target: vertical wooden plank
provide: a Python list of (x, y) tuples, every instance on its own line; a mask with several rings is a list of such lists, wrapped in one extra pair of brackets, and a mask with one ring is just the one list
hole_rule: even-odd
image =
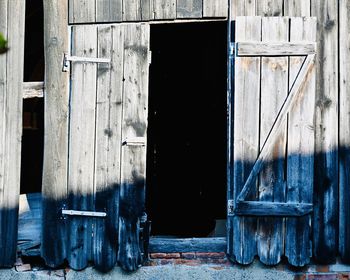
[[(259, 149), (260, 82), (260, 70), (261, 60), (257, 57), (235, 57), (234, 108), (234, 153), (233, 157), (234, 163), (234, 176), (233, 180), (234, 188), (232, 199), (235, 201), (250, 173), (252, 167), (258, 155)], [(234, 216), (229, 218), (230, 227), (232, 230), (231, 235), (233, 239), (229, 241), (231, 249), (229, 253), (233, 259), (242, 264), (248, 264), (252, 262), (256, 254), (256, 223), (257, 219), (252, 217), (242, 217)], [(261, 17), (236, 17), (236, 41), (261, 41)], [(254, 200), (257, 193), (255, 192), (254, 197), (249, 197)]]
[(306, 16), (310, 16), (311, 8), (311, 0), (285, 0), (284, 3), (284, 15), (292, 17), (299, 17)]
[(0, 31), (7, 37), (9, 49), (7, 53), (0, 55), (0, 88), (2, 88), (0, 100), (0, 105), (2, 117), (0, 120), (0, 157), (2, 162), (0, 165), (0, 234), (0, 246), (1, 250), (0, 261), (0, 266), (12, 266), (16, 259), (18, 216), (18, 210), (20, 186), (21, 148), (22, 124), (22, 91), (23, 75), (24, 53), (24, 34), (25, 12), (25, 2), (18, 0), (0, 0)]
[[(1, 191), (0, 202), (1, 207), (4, 202), (2, 195), (4, 188), (4, 176), (5, 168), (6, 150), (5, 146), (6, 124), (6, 109), (7, 77), (7, 57), (8, 53), (3, 53), (5, 54), (0, 54), (0, 108), (1, 115), (0, 122), (0, 184)], [(0, 31), (5, 38), (9, 37), (8, 36), (8, 1), (0, 1)], [(0, 211), (0, 227), (1, 247), (7, 247), (6, 243), (4, 244), (2, 243), (6, 242), (6, 227), (3, 221), (5, 217), (4, 211), (2, 208)], [(13, 260), (8, 260), (2, 257), (0, 265), (2, 266), (6, 265), (11, 266)]]
[(154, 13), (153, 4), (153, 0), (141, 0), (141, 19), (146, 21), (154, 19)]
[(68, 1), (54, 0), (56, 1), (44, 1), (44, 29), (45, 73), (45, 125), (44, 148), (43, 175), (42, 183), (43, 211), (42, 227), (41, 254), (45, 260), (46, 264), (52, 267), (56, 267), (62, 263), (66, 257), (66, 230), (65, 223), (60, 214), (67, 197), (67, 176), (68, 154), (68, 115), (69, 99), (68, 94), (69, 74), (62, 71), (62, 63), (63, 53), (68, 53), (69, 49), (69, 40), (67, 24), (68, 16)]
[(283, 14), (283, 0), (257, 0), (256, 5), (257, 3), (257, 15), (268, 17), (266, 16), (282, 16)]
[(316, 147), (315, 170), (314, 205), (313, 220), (313, 254), (316, 261), (327, 263), (335, 261), (338, 247), (338, 181), (338, 75), (338, 8), (337, 1), (327, 0), (323, 1), (312, 1), (311, 15), (318, 18), (317, 29), (317, 37), (318, 47), (317, 51), (316, 104)]
[(149, 57), (149, 25), (143, 24), (134, 24), (125, 26), (124, 65), (124, 75), (125, 79), (124, 84), (122, 133), (122, 138), (124, 143), (122, 147), (120, 199), (119, 207), (120, 211), (119, 222), (119, 241), (118, 260), (122, 268), (129, 271), (135, 270), (142, 262), (139, 240), (139, 219), (142, 215), (145, 205), (145, 187), (146, 165), (146, 143), (143, 145), (131, 145), (125, 144), (124, 140), (140, 137), (146, 141), (147, 133), (148, 99)]
[(228, 1), (224, 0), (203, 0), (203, 17), (227, 17), (228, 15)]
[(98, 56), (111, 59), (112, 65), (98, 64), (97, 85), (96, 114), (96, 137), (95, 160), (95, 210), (101, 212), (106, 212), (107, 216), (105, 219), (97, 218), (94, 224), (94, 256), (95, 266), (102, 271), (108, 271), (116, 264), (117, 260), (119, 210), (118, 206), (120, 182), (121, 123), (122, 105), (123, 79), (123, 64), (124, 42), (123, 26), (119, 25), (114, 25), (110, 26), (102, 26), (98, 27)]
[(231, 20), (236, 20), (234, 19), (238, 16), (255, 16), (256, 14), (256, 1), (254, 0), (249, 1), (247, 0), (241, 1), (243, 0), (231, 0), (230, 5), (230, 16)]
[[(68, 183), (69, 198), (68, 205), (68, 209), (77, 210), (93, 211), (94, 189), (94, 158), (95, 136), (95, 117), (96, 95), (96, 63), (83, 63), (77, 62), (72, 64), (71, 71), (70, 121), (69, 144)], [(71, 216), (67, 218), (68, 220), (68, 254), (67, 258), (71, 267), (75, 269), (82, 269), (86, 267), (91, 258), (92, 232), (92, 219), (81, 216)], [(81, 25), (72, 27), (72, 55), (83, 57), (97, 57), (97, 28), (93, 25)]]
[(202, 16), (203, 7), (202, 3), (203, 4), (202, 0), (177, 0), (177, 18), (201, 18)]
[(122, 21), (122, 10), (123, 12), (122, 5), (122, 0), (96, 0), (96, 21), (99, 22), (118, 22)]
[(165, 19), (175, 19), (176, 17), (176, 0), (153, 0), (154, 15), (154, 19), (158, 20)]
[(340, 87), (339, 114), (340, 118), (339, 143), (339, 152), (340, 174), (339, 178), (340, 182), (339, 193), (339, 252), (343, 261), (350, 264), (350, 182), (350, 125), (350, 94), (350, 67), (349, 63), (350, 57), (350, 39), (349, 35), (350, 25), (350, 1), (342, 0), (339, 3), (339, 12), (339, 35), (340, 55), (339, 59), (340, 65)]
[[(265, 141), (288, 93), (288, 57), (262, 57), (261, 78), (261, 100), (260, 123), (260, 150), (265, 142)], [(259, 201), (266, 201), (284, 202), (285, 194), (285, 176), (284, 172), (286, 141), (286, 125), (278, 138), (273, 148), (273, 154), (271, 158), (271, 162), (266, 162), (264, 167), (260, 174), (259, 193)], [(260, 259), (263, 263), (271, 265), (279, 263), (283, 250), (283, 236), (284, 218), (259, 218), (258, 223), (257, 246)], [(262, 41), (267, 42), (287, 42), (289, 34), (289, 19), (286, 17), (262, 17)]]
[(123, 21), (137, 21), (141, 19), (141, 4), (140, 0), (129, 0), (125, 1), (125, 0), (123, 2)]
[[(306, 78), (306, 82), (303, 89), (304, 93), (297, 106), (294, 107), (289, 115), (288, 128), (287, 186), (287, 202), (299, 203), (312, 203), (313, 186), (314, 150), (315, 143), (314, 133), (315, 129), (314, 124), (315, 92), (315, 70)], [(286, 218), (286, 231), (285, 254), (288, 259), (289, 263), (295, 266), (302, 266), (309, 263), (311, 254), (310, 237), (311, 239), (310, 215), (298, 218)], [(316, 18), (291, 18), (290, 31), (290, 42), (299, 42), (306, 41), (311, 42), (316, 41)], [(289, 88), (291, 88), (299, 71), (303, 64), (305, 57), (290, 57), (290, 63)]]
[(69, 0), (69, 22), (70, 24), (79, 23), (91, 23), (96, 21), (95, 13), (96, 11), (96, 4), (95, 0)]

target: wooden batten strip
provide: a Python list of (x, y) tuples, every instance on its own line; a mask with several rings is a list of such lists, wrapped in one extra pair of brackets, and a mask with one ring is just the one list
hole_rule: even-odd
[(312, 212), (313, 206), (311, 203), (283, 203), (279, 202), (257, 201), (245, 201), (237, 203), (235, 211), (235, 215), (241, 215), (264, 216), (283, 216), (281, 217), (289, 216), (294, 217), (303, 216), (308, 214)]
[(299, 56), (311, 54), (316, 54), (316, 43), (310, 42), (292, 43), (284, 42), (286, 43), (260, 42), (237, 42), (236, 45), (237, 55), (240, 56)]

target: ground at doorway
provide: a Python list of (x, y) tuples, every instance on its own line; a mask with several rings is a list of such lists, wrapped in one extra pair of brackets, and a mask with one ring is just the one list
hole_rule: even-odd
[[(4, 269), (0, 270), (0, 280), (7, 280), (13, 279), (20, 280), (25, 280), (29, 279), (38, 280), (52, 279), (57, 280), (99, 280), (105, 279), (110, 280), (114, 279), (137, 280), (170, 280), (174, 279), (189, 280), (214, 280), (237, 279), (262, 280), (266, 279), (273, 280), (318, 280), (341, 280), (350, 279), (350, 266), (338, 264), (324, 266), (316, 265), (311, 265), (301, 269), (294, 269), (285, 263), (274, 267), (266, 267), (258, 261), (248, 266), (233, 265), (226, 262), (219, 264), (215, 264), (208, 259), (206, 264), (203, 257), (201, 263), (192, 262), (192, 264), (175, 264), (175, 262), (162, 265), (153, 265), (145, 266), (133, 273), (127, 273), (117, 267), (108, 273), (103, 274), (90, 267), (82, 271), (75, 271), (68, 269), (50, 270), (39, 268), (33, 266), (31, 271), (20, 272), (15, 269)], [(180, 258), (176, 254), (175, 259), (168, 258), (167, 260), (175, 260), (179, 263)], [(170, 257), (170, 255), (162, 256), (163, 257)]]

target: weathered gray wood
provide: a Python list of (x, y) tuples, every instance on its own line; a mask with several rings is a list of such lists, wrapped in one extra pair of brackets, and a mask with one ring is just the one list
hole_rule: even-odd
[(233, 21), (238, 16), (255, 16), (256, 14), (256, 1), (249, 1), (243, 0), (245, 1), (239, 0), (231, 0), (230, 5), (230, 20)]
[(95, 0), (68, 0), (69, 2), (69, 23), (73, 24), (74, 23), (80, 23), (95, 22), (96, 18), (95, 14), (96, 10), (96, 4)]
[(228, 15), (228, 1), (224, 0), (203, 0), (203, 17), (227, 17)]
[(203, 9), (203, 1), (201, 0), (177, 0), (177, 18), (200, 18), (202, 17)]
[(0, 32), (7, 38), (9, 50), (5, 53), (0, 55), (0, 110), (1, 114), (0, 121), (0, 246), (1, 250), (0, 259), (0, 267), (8, 266), (12, 266), (16, 258), (17, 230), (18, 206), (20, 187), (21, 147), (22, 125), (22, 93), (24, 53), (24, 34), (25, 12), (25, 2), (20, 0), (0, 0)]
[(313, 255), (316, 261), (329, 263), (335, 261), (337, 253), (338, 229), (338, 154), (338, 55), (337, 51), (338, 45), (338, 5), (337, 1), (327, 0), (322, 1), (312, 1), (312, 15), (318, 18), (317, 30), (317, 35), (318, 49), (317, 54), (316, 103), (316, 147), (315, 170), (314, 204), (313, 227)]
[(312, 54), (316, 54), (316, 43), (306, 42), (301, 43), (287, 42), (280, 43), (278, 42), (236, 42), (237, 56), (295, 56)]
[(23, 99), (36, 98), (43, 98), (44, 96), (44, 82), (26, 82), (24, 83), (23, 84)]
[(137, 21), (141, 20), (141, 4), (140, 0), (129, 0), (125, 1), (125, 0), (123, 2), (123, 21)]
[(257, 9), (257, 15), (266, 17), (271, 16), (275, 17), (278, 16), (282, 16), (283, 14), (283, 0), (258, 0), (256, 1)]
[(123, 79), (124, 27), (119, 25), (114, 25), (110, 26), (102, 26), (98, 27), (98, 57), (111, 58), (111, 65), (101, 64), (98, 65), (97, 82), (96, 117), (95, 172), (95, 211), (105, 211), (108, 216), (104, 219), (95, 219), (94, 226), (94, 259), (95, 265), (99, 270), (106, 271), (111, 269), (117, 263), (118, 237), (118, 221), (119, 211), (118, 204), (120, 181), (121, 131), (122, 109)]
[[(235, 210), (235, 214), (240, 215), (265, 216), (283, 216), (281, 217), (290, 216), (303, 216), (309, 214), (312, 210), (313, 206), (312, 203), (286, 203), (280, 202), (258, 201), (247, 201), (245, 202), (238, 202)], [(270, 236), (271, 240), (271, 246), (281, 246), (281, 244), (276, 244), (276, 242), (280, 242), (281, 236), (280, 239), (276, 241), (276, 240)], [(261, 227), (266, 225), (270, 225), (271, 227), (276, 228), (276, 218), (274, 224), (269, 224), (270, 217), (269, 220), (265, 221), (263, 225), (258, 225)], [(277, 253), (276, 252), (274, 251), (269, 253), (272, 255)], [(264, 248), (259, 248), (262, 250), (267, 250)], [(264, 237), (268, 238), (265, 233)], [(279, 228), (282, 230), (283, 226)], [(281, 235), (281, 232), (277, 233)], [(267, 246), (265, 243), (263, 246)]]
[(295, 17), (310, 16), (311, 8), (311, 0), (285, 0), (284, 3), (284, 15), (286, 16)]
[[(262, 57), (261, 73), (260, 140), (260, 147), (263, 147), (266, 140), (278, 114), (288, 94), (288, 57)], [(286, 144), (286, 124), (284, 124), (271, 149), (271, 161), (265, 161), (260, 174), (259, 191), (259, 200), (264, 201), (283, 202), (285, 197), (285, 176), (284, 171)], [(283, 235), (284, 219), (280, 218), (260, 218), (258, 221), (257, 238), (257, 245), (259, 258), (264, 264), (273, 265), (279, 263), (283, 250), (284, 237)], [(262, 41), (267, 42), (288, 42), (289, 30), (289, 18), (285, 17), (262, 17)]]
[[(234, 183), (233, 199), (236, 200), (240, 191), (241, 191), (248, 176), (251, 171), (253, 163), (258, 156), (259, 146), (259, 132), (260, 78), (260, 58), (252, 57), (236, 57), (235, 61), (234, 104), (234, 157), (233, 155), (234, 172), (233, 185)], [(252, 262), (256, 254), (256, 218), (235, 216), (230, 218), (232, 225), (232, 232), (233, 240), (229, 240), (232, 244), (233, 248), (229, 255), (238, 262), (243, 264), (247, 264)], [(261, 37), (261, 17), (236, 17), (236, 30), (235, 32), (237, 41), (260, 41)], [(256, 192), (252, 192), (251, 198), (256, 198)]]
[(142, 20), (146, 21), (155, 19), (154, 18), (154, 15), (153, 0), (141, 0), (141, 16)]
[[(96, 63), (88, 63), (72, 62), (71, 71), (70, 119), (69, 129), (69, 151), (68, 174), (68, 186), (69, 198), (67, 208), (73, 210), (78, 210), (93, 211), (94, 187), (94, 166), (95, 126), (96, 88), (96, 81), (97, 67)], [(68, 224), (68, 231), (67, 258), (71, 267), (75, 269), (82, 269), (86, 267), (91, 259), (92, 248), (92, 220), (85, 217), (71, 216), (67, 218)], [(85, 57), (97, 57), (97, 28), (93, 25), (81, 25), (72, 27), (72, 55)]]
[(278, 115), (269, 133), (269, 136), (264, 144), (256, 161), (255, 162), (247, 180), (246, 181), (242, 190), (238, 195), (237, 198), (238, 201), (244, 201), (252, 190), (254, 185), (255, 179), (263, 167), (264, 163), (270, 159), (270, 155), (275, 142), (281, 132), (284, 125), (286, 121), (289, 111), (294, 107), (300, 97), (301, 99), (303, 95), (303, 87), (306, 82), (313, 73), (315, 66), (315, 55), (309, 55), (305, 60), (304, 64), (297, 77)]
[[(314, 148), (315, 144), (314, 135), (315, 130), (314, 123), (315, 93), (315, 71), (313, 76), (310, 76), (303, 89), (304, 93), (303, 98), (299, 99), (299, 103), (290, 111), (288, 122), (287, 183), (287, 202), (300, 203), (312, 203), (313, 184), (314, 154)], [(289, 263), (295, 266), (302, 266), (309, 263), (311, 254), (310, 239), (311, 234), (310, 223), (310, 215), (300, 218), (288, 218), (286, 221), (286, 231), (285, 254), (288, 259)], [(316, 41), (316, 18), (302, 18), (291, 18), (290, 35), (290, 41)], [(289, 87), (291, 87), (304, 61), (304, 57), (290, 57), (289, 80)]]
[(43, 198), (42, 241), (41, 253), (47, 265), (56, 267), (62, 263), (66, 257), (66, 230), (64, 220), (60, 219), (59, 212), (62, 208), (67, 198), (67, 181), (68, 137), (68, 108), (69, 104), (68, 95), (68, 91), (69, 77), (68, 73), (62, 72), (62, 65), (63, 53), (67, 53), (69, 49), (67, 24), (68, 18), (68, 5), (67, 1), (56, 0), (54, 1), (44, 1), (44, 27), (45, 73), (45, 87), (46, 95), (44, 100), (45, 108), (45, 126), (44, 149), (42, 192)]
[(339, 162), (340, 164), (339, 189), (339, 252), (343, 261), (349, 263), (350, 261), (350, 180), (350, 124), (350, 71), (350, 66), (349, 62), (350, 58), (350, 39), (349, 35), (350, 25), (350, 1), (341, 0), (339, 3), (340, 7), (339, 22), (339, 27), (340, 65), (340, 82), (339, 111), (340, 118), (339, 129)]
[(153, 0), (154, 14), (154, 19), (158, 20), (163, 19), (175, 19), (176, 17), (176, 0)]
[(258, 0), (254, 1), (250, 0), (231, 0), (231, 4), (230, 8), (231, 12), (231, 20), (235, 19), (235, 17), (240, 16), (253, 16), (257, 15), (264, 16), (281, 16), (283, 15), (292, 17), (303, 16), (310, 16), (311, 8), (311, 0)]
[(186, 252), (225, 252), (227, 244), (226, 243), (226, 238), (183, 238), (185, 239), (179, 238), (172, 238), (150, 237), (149, 251), (150, 253), (155, 252), (171, 253)]
[[(146, 166), (146, 145), (122, 145), (121, 170), (121, 183), (119, 203), (119, 241), (118, 260), (122, 268), (129, 271), (135, 270), (142, 262), (139, 240), (139, 219), (142, 215), (145, 207), (145, 188)], [(147, 137), (148, 94), (149, 66), (149, 38), (150, 28), (148, 24), (130, 24), (125, 26), (124, 61), (124, 80), (122, 135), (122, 141), (127, 138), (142, 137)]]
[(122, 0), (96, 0), (96, 21), (99, 22), (118, 22), (122, 21), (122, 13), (123, 11)]

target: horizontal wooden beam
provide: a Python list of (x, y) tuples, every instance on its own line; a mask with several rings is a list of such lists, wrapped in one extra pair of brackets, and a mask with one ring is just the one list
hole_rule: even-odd
[(44, 82), (24, 82), (23, 85), (23, 99), (36, 98), (43, 98), (44, 96)]
[(225, 237), (219, 238), (218, 237), (214, 238), (170, 238), (150, 237), (149, 250), (150, 253), (155, 252), (169, 253), (180, 252), (226, 252), (227, 245)]
[(236, 54), (239, 56), (300, 56), (312, 54), (316, 54), (316, 43), (293, 43), (287, 42), (283, 43), (263, 42), (236, 42)]
[(313, 204), (303, 203), (287, 203), (277, 202), (255, 201), (243, 201), (245, 202), (240, 202), (236, 204), (235, 214), (238, 215), (264, 216), (303, 216), (308, 214), (312, 212), (313, 208)]

